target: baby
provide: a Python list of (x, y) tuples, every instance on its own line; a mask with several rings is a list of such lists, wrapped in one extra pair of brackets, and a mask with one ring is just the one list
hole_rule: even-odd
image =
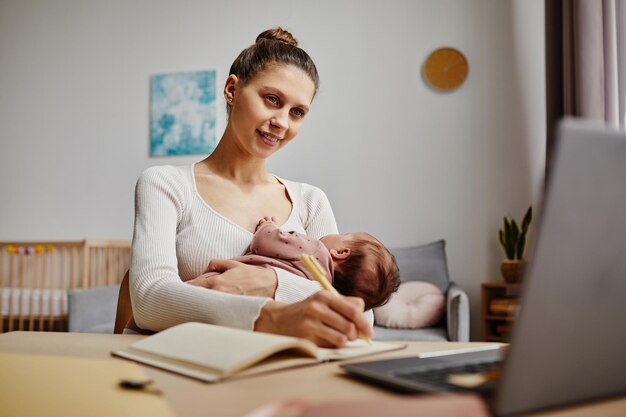
[[(398, 269), (395, 258), (383, 244), (372, 236), (364, 232), (327, 235), (318, 240), (296, 232), (282, 232), (271, 217), (265, 217), (258, 222), (249, 248), (245, 255), (232, 259), (246, 264), (265, 267), (277, 267), (312, 280), (314, 279), (301, 260), (301, 255), (306, 253), (316, 258), (324, 269), (332, 285), (343, 295), (361, 297), (364, 301), (366, 310), (385, 304), (393, 292), (397, 291), (400, 282)], [(207, 273), (203, 276), (213, 275), (217, 273)]]

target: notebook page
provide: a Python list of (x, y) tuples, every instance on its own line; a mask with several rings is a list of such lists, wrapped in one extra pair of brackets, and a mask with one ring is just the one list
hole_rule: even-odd
[(295, 347), (303, 357), (316, 357), (316, 346), (311, 342), (302, 339), (237, 329), (201, 323), (185, 323), (165, 330), (132, 344), (129, 353), (145, 352), (154, 355), (207, 367), (214, 371), (222, 376), (226, 376), (245, 368), (277, 352)]

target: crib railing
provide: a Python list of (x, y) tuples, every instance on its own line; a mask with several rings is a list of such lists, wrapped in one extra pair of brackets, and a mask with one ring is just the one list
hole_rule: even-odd
[(120, 282), (130, 263), (130, 241), (116, 241), (82, 240), (83, 241), (0, 242), (0, 332), (18, 330), (67, 331), (67, 292), (76, 288), (89, 288), (112, 285)]

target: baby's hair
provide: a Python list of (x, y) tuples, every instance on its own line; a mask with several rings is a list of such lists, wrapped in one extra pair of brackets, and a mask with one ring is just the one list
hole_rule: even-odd
[(298, 42), (291, 33), (285, 30), (280, 27), (276, 27), (265, 31), (258, 35), (255, 43), (242, 51), (233, 63), (228, 74), (235, 74), (244, 85), (252, 79), (258, 73), (273, 64), (293, 65), (304, 71), (311, 79), (314, 83), (316, 93), (319, 85), (319, 76), (315, 64), (308, 54), (302, 49), (298, 47)]
[[(340, 268), (334, 268), (333, 286), (343, 295), (360, 297), (364, 299), (366, 310), (383, 305), (387, 302), (393, 293), (397, 291), (400, 284), (400, 276), (395, 257), (384, 245), (369, 234), (369, 239), (355, 237), (346, 245), (351, 249), (350, 256), (341, 262)], [(370, 257), (375, 258), (374, 270), (369, 269), (364, 266), (365, 259)]]

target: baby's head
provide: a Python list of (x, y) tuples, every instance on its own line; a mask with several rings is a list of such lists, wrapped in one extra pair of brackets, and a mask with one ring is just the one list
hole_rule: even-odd
[(360, 297), (365, 301), (365, 310), (385, 304), (393, 292), (397, 291), (400, 283), (399, 272), (394, 256), (382, 243), (368, 233), (358, 232), (355, 233), (328, 235), (320, 239), (329, 251), (333, 260), (334, 270), (333, 285), (341, 294)]

